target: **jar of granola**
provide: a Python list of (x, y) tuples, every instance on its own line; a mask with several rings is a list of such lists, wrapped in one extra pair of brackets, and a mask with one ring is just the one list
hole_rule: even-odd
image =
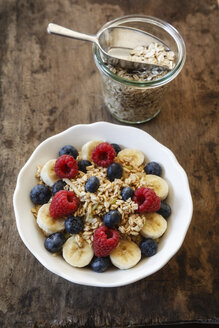
[(102, 78), (102, 85), (104, 101), (107, 108), (114, 117), (122, 122), (133, 124), (137, 124), (147, 122), (156, 116), (161, 111), (164, 95), (168, 88), (169, 82), (173, 80), (180, 72), (184, 64), (186, 56), (185, 44), (182, 38), (176, 29), (169, 24), (156, 18), (148, 16), (131, 15), (118, 18), (104, 25), (98, 33), (107, 27), (122, 25), (137, 28), (151, 34), (164, 42), (168, 48), (166, 48), (158, 42), (152, 43), (148, 46), (140, 45), (130, 53), (134, 60), (145, 60), (153, 64), (163, 64), (169, 67), (169, 69), (152, 67), (146, 70), (141, 70), (131, 71), (119, 66), (115, 67), (103, 62), (99, 48), (94, 45), (94, 59)]

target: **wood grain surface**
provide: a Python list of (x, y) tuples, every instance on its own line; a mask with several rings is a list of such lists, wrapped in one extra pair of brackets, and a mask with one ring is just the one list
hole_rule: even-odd
[[(216, 194), (218, 190), (218, 138), (218, 72), (216, 64), (218, 56), (218, 11), (216, 1), (212, 0), (128, 0), (77, 0), (0, 0), (0, 61), (1, 103), (0, 107), (1, 151), (0, 175), (1, 181), (0, 260), (0, 327), (140, 327), (148, 325), (194, 322), (219, 323), (218, 306), (218, 211)], [(155, 16), (169, 22), (179, 30), (185, 41), (187, 49), (187, 61), (181, 73), (171, 84), (170, 90), (164, 101), (163, 109), (156, 119), (139, 126), (172, 150), (188, 174), (194, 203), (194, 213), (191, 225), (181, 249), (162, 270), (147, 278), (128, 286), (110, 289), (87, 287), (70, 283), (46, 270), (33, 256), (23, 244), (18, 234), (13, 211), (12, 198), (18, 172), (39, 143), (48, 137), (60, 132), (73, 125), (104, 120), (117, 123), (107, 112), (102, 103), (100, 77), (93, 61), (91, 45), (83, 42), (50, 36), (46, 32), (47, 23), (53, 22), (87, 33), (95, 33), (107, 21), (120, 16), (134, 13)]]

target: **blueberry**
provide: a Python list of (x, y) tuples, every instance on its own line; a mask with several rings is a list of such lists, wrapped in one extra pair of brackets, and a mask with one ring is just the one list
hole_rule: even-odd
[(160, 208), (157, 212), (161, 215), (166, 219), (171, 215), (171, 207), (166, 203), (162, 201), (161, 200)]
[(91, 176), (93, 177), (90, 177), (87, 181), (85, 185), (85, 188), (86, 192), (91, 192), (93, 193), (97, 191), (99, 187), (100, 184), (99, 179), (95, 176)]
[(95, 256), (91, 263), (91, 267), (93, 271), (100, 273), (101, 273), (107, 270), (110, 264), (110, 261), (108, 257), (103, 257), (97, 258)]
[(39, 184), (39, 185), (34, 186), (30, 193), (30, 197), (33, 203), (37, 205), (41, 205), (47, 203), (51, 197), (51, 195), (52, 195), (50, 190), (49, 187), (45, 186), (46, 185)]
[(146, 238), (148, 239), (145, 239), (141, 242), (140, 247), (142, 255), (143, 255), (147, 257), (149, 257), (155, 255), (157, 253), (158, 245), (156, 241), (150, 238)]
[(62, 247), (66, 240), (64, 234), (60, 232), (57, 232), (52, 234), (47, 238), (46, 239), (44, 243), (45, 248), (50, 252), (53, 253), (59, 252), (62, 248)]
[(58, 181), (54, 183), (52, 187), (52, 192), (54, 196), (58, 191), (63, 190), (64, 190), (65, 185), (66, 187), (66, 182), (65, 182), (62, 180), (58, 180)]
[(122, 198), (124, 201), (128, 200), (128, 199), (133, 197), (134, 193), (134, 190), (133, 189), (129, 187), (126, 187), (122, 189), (121, 194)]
[(147, 174), (151, 174), (159, 176), (161, 176), (162, 172), (162, 168), (161, 167), (158, 163), (154, 162), (151, 162), (147, 164), (144, 169)]
[(114, 181), (115, 178), (119, 179), (121, 178), (123, 174), (123, 170), (122, 166), (118, 163), (112, 163), (107, 169), (107, 177), (108, 177), (110, 181)]
[(83, 218), (77, 217), (72, 215), (67, 218), (65, 222), (65, 228), (68, 233), (73, 234), (77, 234), (82, 231), (83, 231), (84, 223), (82, 219)]
[(111, 210), (110, 212), (106, 213), (103, 219), (104, 225), (110, 228), (111, 228), (118, 224), (121, 220), (121, 213), (119, 211), (115, 210)]
[(121, 150), (121, 149), (119, 145), (114, 143), (111, 144), (111, 145), (114, 149), (117, 155)]
[(86, 167), (92, 165), (90, 161), (86, 160), (80, 160), (78, 163), (78, 170), (83, 172), (86, 173), (87, 171)]
[(76, 159), (78, 155), (78, 152), (76, 148), (70, 145), (65, 145), (65, 146), (61, 148), (59, 152), (59, 156), (65, 155), (69, 155), (75, 158)]

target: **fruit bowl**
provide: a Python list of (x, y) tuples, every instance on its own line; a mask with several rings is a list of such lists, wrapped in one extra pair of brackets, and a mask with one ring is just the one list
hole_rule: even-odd
[[(129, 284), (151, 275), (162, 268), (176, 253), (182, 245), (192, 217), (193, 205), (187, 175), (176, 159), (173, 153), (167, 148), (157, 141), (147, 133), (137, 128), (122, 126), (104, 122), (99, 122), (91, 124), (74, 126), (61, 133), (47, 139), (38, 146), (19, 173), (13, 199), (17, 227), (21, 238), (26, 246), (42, 265), (52, 272), (74, 283), (91, 286), (108, 287), (115, 287)], [(44, 247), (44, 236), (38, 227), (34, 218), (31, 212), (33, 205), (30, 199), (30, 191), (38, 181), (34, 176), (35, 170), (37, 165), (42, 165), (52, 158), (56, 158), (58, 150), (65, 144), (73, 144), (79, 150), (87, 141), (98, 139), (106, 140), (111, 143), (116, 143), (124, 147), (138, 149), (144, 153), (148, 161), (155, 161), (161, 164), (164, 172), (162, 177), (169, 183), (169, 189), (168, 202), (172, 209), (172, 214), (168, 220), (168, 228), (160, 242), (157, 254), (152, 257), (143, 259), (133, 268), (126, 270), (121, 270), (113, 268), (103, 273), (97, 273), (92, 271), (88, 268), (76, 268), (71, 266), (60, 256), (52, 256)]]

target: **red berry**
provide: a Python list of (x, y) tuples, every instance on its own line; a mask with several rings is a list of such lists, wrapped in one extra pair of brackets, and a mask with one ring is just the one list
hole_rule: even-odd
[(140, 187), (142, 188), (138, 188), (134, 193), (133, 200), (134, 201), (138, 204), (138, 212), (142, 213), (147, 212), (155, 212), (159, 210), (160, 206), (160, 199), (152, 189), (144, 187)]
[(97, 257), (104, 257), (109, 255), (112, 250), (116, 247), (119, 241), (119, 235), (118, 231), (114, 230), (115, 229), (110, 229), (107, 227), (103, 225), (104, 226), (101, 226), (95, 231), (93, 239), (94, 245), (94, 252)]
[(78, 166), (77, 162), (72, 156), (68, 155), (63, 155), (57, 159), (55, 165), (55, 171), (57, 176), (61, 178), (73, 178), (77, 175), (78, 171)]
[(65, 190), (61, 190), (55, 194), (50, 205), (49, 211), (51, 216), (54, 218), (59, 218), (71, 214), (77, 209), (79, 204), (79, 200), (76, 196), (74, 192)]
[(114, 149), (109, 143), (105, 142), (100, 144), (93, 150), (92, 154), (92, 158), (93, 162), (99, 166), (106, 167), (107, 167), (112, 163), (113, 163), (115, 156), (116, 158), (116, 153)]

